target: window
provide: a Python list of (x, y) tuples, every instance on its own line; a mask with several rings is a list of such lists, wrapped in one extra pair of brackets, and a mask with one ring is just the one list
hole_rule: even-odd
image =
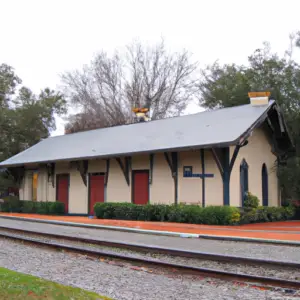
[(266, 165), (265, 162), (262, 166), (262, 198), (263, 206), (268, 206), (268, 174)]
[(248, 192), (248, 165), (245, 159), (243, 159), (240, 166), (240, 182), (241, 200), (242, 206), (244, 206), (244, 202), (246, 198), (246, 196)]

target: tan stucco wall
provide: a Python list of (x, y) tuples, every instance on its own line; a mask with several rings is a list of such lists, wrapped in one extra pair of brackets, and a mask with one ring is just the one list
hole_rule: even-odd
[[(248, 173), (249, 181), (249, 191), (260, 199), (260, 203), (262, 206), (262, 166), (264, 162), (267, 166), (268, 178), (269, 206), (278, 206), (279, 202), (278, 187), (278, 182), (276, 172), (274, 165), (276, 158), (277, 157), (271, 153), (271, 146), (263, 130), (261, 129), (256, 129), (248, 139), (249, 143), (240, 149), (231, 174), (230, 187), (230, 204), (233, 206), (241, 206), (240, 183), (240, 165), (243, 159), (245, 159), (249, 167)], [(231, 146), (230, 151), (232, 157), (235, 148)]]
[(78, 170), (74, 166), (70, 168), (70, 178), (69, 199), (69, 213), (81, 213), (86, 214), (88, 211), (88, 193), (87, 186), (85, 186), (81, 176)]
[[(202, 173), (202, 166), (200, 150), (196, 151), (185, 151), (179, 153), (179, 157), (178, 184), (178, 202), (182, 202), (190, 204), (197, 204), (202, 205), (202, 178), (189, 178), (183, 177), (183, 166), (193, 166), (193, 173)], [(221, 175), (214, 160), (210, 150), (204, 150), (205, 166), (205, 174), (212, 174), (215, 176), (212, 178), (205, 178), (205, 205), (222, 205), (223, 201), (223, 188)]]
[(150, 189), (150, 203), (154, 204), (174, 204), (174, 181), (169, 167), (166, 161), (163, 153), (158, 153), (154, 155), (152, 186), (151, 184)]
[(146, 154), (147, 155), (137, 155), (132, 157), (131, 162), (131, 166), (132, 170), (149, 170), (150, 168), (150, 155)]
[(27, 177), (26, 170), (24, 176), (24, 177), (21, 183), (19, 190), (19, 199), (22, 200), (26, 200), (25, 197), (25, 192), (27, 183), (26, 180), (26, 175)]
[(106, 172), (106, 161), (101, 159), (92, 159), (94, 160), (90, 160), (88, 164), (88, 173), (93, 173)]
[(23, 187), (20, 192), (21, 200), (32, 200), (32, 180), (33, 172), (30, 170), (26, 170), (25, 173), (22, 185)]
[[(110, 167), (108, 179), (107, 190), (107, 202), (131, 202), (131, 184), (128, 186), (123, 173), (119, 165), (115, 159), (110, 159)], [(123, 165), (124, 163), (124, 159), (122, 159)], [(131, 173), (130, 175), (130, 183), (131, 181)]]
[(178, 203), (197, 204), (202, 205), (202, 178), (191, 178), (183, 177), (183, 170), (184, 166), (192, 166), (193, 170), (193, 173), (202, 173), (202, 165), (201, 160), (200, 151), (185, 151), (179, 153), (178, 166)]
[(46, 202), (47, 200), (47, 172), (46, 168), (39, 168), (38, 171), (38, 175), (37, 192), (37, 201), (39, 201)]
[(216, 163), (213, 157), (211, 150), (206, 150), (205, 153), (205, 161), (206, 159), (205, 168), (205, 172), (209, 174), (214, 174), (214, 178), (206, 178), (205, 189), (206, 206), (211, 205), (223, 205), (223, 184), (221, 175)]

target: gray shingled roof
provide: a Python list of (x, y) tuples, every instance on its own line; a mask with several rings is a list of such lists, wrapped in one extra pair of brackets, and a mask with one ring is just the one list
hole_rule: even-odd
[(214, 145), (215, 147), (238, 143), (240, 137), (252, 126), (259, 120), (264, 117), (269, 109), (274, 103), (274, 101), (270, 101), (268, 106), (259, 106), (245, 105), (209, 111), (178, 117), (141, 123), (94, 130), (72, 134), (53, 137), (44, 140), (24, 151), (0, 163), (0, 167), (4, 167), (36, 163), (85, 158), (117, 156), (128, 154), (169, 150), (207, 147)]

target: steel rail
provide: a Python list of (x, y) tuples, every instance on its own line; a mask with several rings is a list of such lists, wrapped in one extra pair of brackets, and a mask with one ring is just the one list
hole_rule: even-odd
[(287, 267), (294, 268), (300, 268), (300, 263), (291, 262), (287, 261), (279, 261), (262, 259), (256, 258), (240, 257), (236, 256), (219, 254), (196, 251), (178, 249), (174, 248), (169, 248), (145, 244), (139, 244), (129, 243), (117, 241), (109, 241), (97, 239), (89, 238), (78, 237), (62, 234), (47, 233), (43, 232), (25, 229), (17, 229), (10, 227), (0, 226), (0, 231), (4, 230), (12, 232), (18, 232), (23, 234), (34, 235), (40, 235), (44, 237), (55, 239), (62, 239), (74, 242), (78, 242), (83, 243), (94, 245), (132, 250), (140, 252), (153, 253), (165, 254), (173, 256), (177, 256), (181, 257), (215, 261), (222, 262), (227, 262), (239, 264), (275, 266), (287, 268)]
[[(234, 281), (250, 282), (264, 284), (265, 287), (274, 286), (284, 288), (300, 289), (300, 281), (295, 281), (276, 278), (259, 276), (246, 274), (238, 274), (221, 270), (196, 267), (173, 263), (169, 263), (161, 261), (143, 258), (133, 257), (132, 256), (115, 253), (106, 252), (102, 250), (94, 249), (89, 249), (76, 246), (63, 244), (61, 243), (44, 241), (36, 238), (31, 238), (23, 236), (15, 236), (1, 232), (0, 233), (0, 237), (29, 243), (41, 246), (44, 246), (56, 249), (61, 249), (90, 256), (103, 257), (107, 257), (141, 264), (146, 265), (150, 265), (162, 268), (173, 269), (179, 270), (185, 273), (206, 276)], [(73, 237), (73, 241), (77, 241), (82, 240)], [(44, 237), (44, 234), (36, 232), (35, 234), (38, 234)], [(59, 235), (61, 239), (63, 237)]]

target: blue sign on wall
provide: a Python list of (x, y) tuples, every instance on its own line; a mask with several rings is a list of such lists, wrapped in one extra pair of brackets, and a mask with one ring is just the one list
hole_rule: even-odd
[(184, 177), (192, 177), (205, 178), (203, 177), (207, 178), (211, 178), (214, 177), (214, 174), (199, 174), (195, 173), (197, 174), (189, 173), (184, 173)]
[(213, 178), (214, 176), (214, 174), (198, 173), (193, 173), (192, 167), (188, 166), (187, 166), (185, 167), (184, 168), (183, 177), (198, 178)]

